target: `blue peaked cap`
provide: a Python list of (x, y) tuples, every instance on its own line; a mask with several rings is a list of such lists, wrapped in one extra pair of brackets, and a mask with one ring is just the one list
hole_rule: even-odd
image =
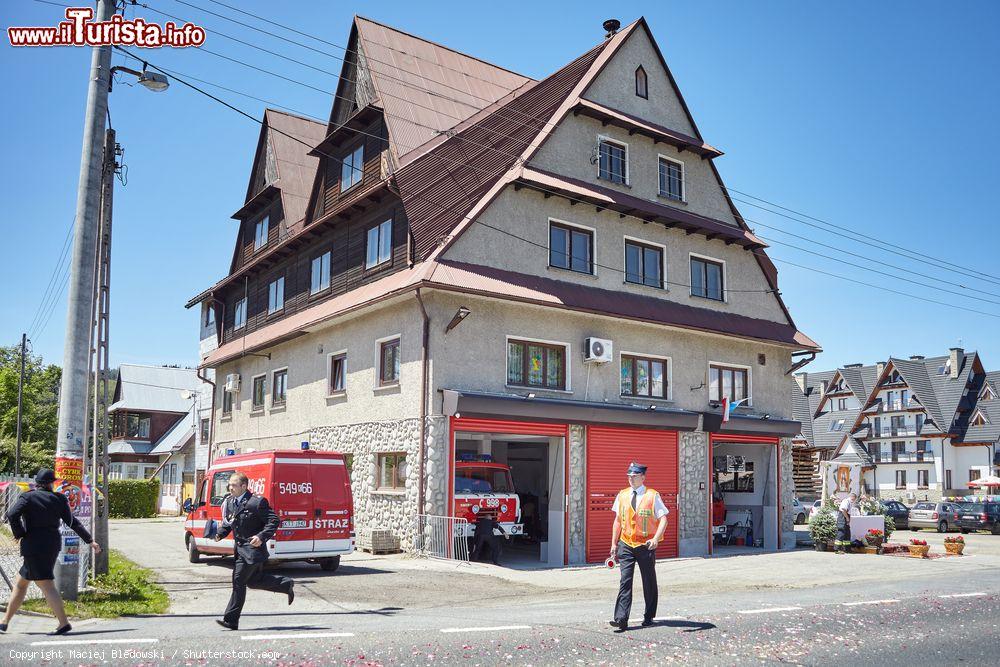
[(627, 470), (627, 474), (646, 474), (647, 470), (647, 466), (639, 464), (635, 462), (631, 462)]

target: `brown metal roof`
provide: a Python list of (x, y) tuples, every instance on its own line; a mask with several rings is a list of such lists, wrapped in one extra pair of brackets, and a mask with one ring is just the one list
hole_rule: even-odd
[(433, 271), (426, 282), (432, 286), (538, 304), (665, 325), (755, 339), (791, 346), (797, 349), (819, 349), (818, 344), (793, 326), (777, 322), (695, 307), (654, 297), (589, 287), (583, 287), (577, 284), (460, 262), (437, 260)]
[(640, 198), (605, 187), (541, 170), (525, 167), (515, 181), (516, 187), (521, 186), (531, 187), (544, 192), (554, 192), (570, 198), (575, 201), (587, 201), (600, 208), (605, 208), (684, 230), (703, 235), (710, 239), (720, 238), (729, 243), (736, 243), (747, 248), (763, 248), (766, 244), (746, 229), (666, 205)]
[[(399, 170), (395, 178), (414, 236), (418, 257), (426, 258), (442, 239), (468, 217), (468, 213), (515, 163), (518, 157), (544, 129), (544, 122), (566, 98), (609, 42), (604, 42), (544, 80), (534, 85), (477, 122), (459, 130), (455, 135)], [(524, 118), (543, 119), (526, 123)]]
[(286, 224), (291, 234), (301, 227), (318, 165), (319, 159), (309, 155), (310, 150), (324, 139), (326, 132), (326, 124), (273, 109), (265, 109), (265, 124), (274, 130), (269, 133), (278, 171), (278, 179), (274, 185), (280, 189)]
[(603, 105), (593, 101), (581, 98), (573, 108), (574, 115), (582, 114), (651, 138), (656, 142), (661, 141), (675, 146), (683, 150), (689, 150), (703, 157), (713, 158), (723, 155), (721, 151), (696, 138)]
[(381, 107), (385, 110), (390, 141), (397, 158), (431, 140), (441, 131), (448, 129), (532, 80), (529, 78), (443, 46), (359, 16), (354, 18), (359, 40), (359, 49), (363, 55)]

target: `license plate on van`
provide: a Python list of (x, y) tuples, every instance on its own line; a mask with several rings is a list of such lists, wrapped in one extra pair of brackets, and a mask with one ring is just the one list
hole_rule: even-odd
[(280, 528), (305, 528), (307, 525), (307, 520), (282, 520)]
[(974, 520), (978, 517), (969, 515), (964, 515), (962, 518), (965, 519)]

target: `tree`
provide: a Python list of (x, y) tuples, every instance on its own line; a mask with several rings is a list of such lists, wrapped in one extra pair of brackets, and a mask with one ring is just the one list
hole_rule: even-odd
[[(22, 417), (22, 473), (41, 466), (36, 463), (46, 457), (50, 466), (55, 451), (58, 426), (58, 401), (61, 378), (61, 368), (55, 365), (45, 365), (41, 357), (29, 354), (25, 361), (25, 378), (23, 392)], [(20, 346), (0, 347), (0, 441), (0, 472), (13, 472), (17, 417), (18, 384), (20, 371)], [(10, 456), (6, 456), (9, 439)]]

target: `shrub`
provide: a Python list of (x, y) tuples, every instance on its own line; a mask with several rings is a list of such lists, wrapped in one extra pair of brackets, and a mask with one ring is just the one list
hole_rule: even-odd
[(157, 478), (140, 480), (128, 479), (110, 480), (108, 489), (109, 501), (109, 517), (114, 518), (146, 518), (156, 516), (160, 483)]
[(812, 538), (815, 543), (825, 543), (834, 540), (836, 536), (836, 527), (837, 523), (835, 514), (831, 506), (827, 504), (820, 508), (814, 516), (809, 520), (809, 531)]

